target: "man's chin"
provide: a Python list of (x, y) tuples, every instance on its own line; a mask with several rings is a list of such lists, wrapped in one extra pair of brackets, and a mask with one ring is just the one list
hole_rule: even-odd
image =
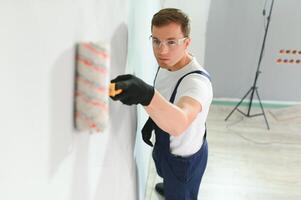
[(169, 67), (165, 65), (161, 65), (161, 63), (159, 66), (164, 69), (169, 69)]
[(160, 62), (158, 63), (160, 67), (165, 68), (170, 68), (170, 65), (168, 63), (162, 62)]

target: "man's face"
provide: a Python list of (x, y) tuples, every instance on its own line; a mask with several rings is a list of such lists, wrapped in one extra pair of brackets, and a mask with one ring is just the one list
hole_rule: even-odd
[[(160, 66), (164, 68), (171, 69), (177, 67), (177, 65), (183, 58), (186, 52), (186, 50), (190, 43), (190, 38), (183, 39), (184, 38), (184, 34), (182, 33), (181, 26), (175, 23), (170, 23), (170, 24), (160, 27), (153, 26), (152, 29), (153, 51), (157, 61)], [(176, 41), (178, 43), (174, 45), (169, 45)]]

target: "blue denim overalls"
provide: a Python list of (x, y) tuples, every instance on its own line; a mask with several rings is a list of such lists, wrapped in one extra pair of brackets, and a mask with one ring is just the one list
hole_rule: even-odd
[[(171, 154), (170, 149), (170, 135), (161, 129), (155, 124), (151, 118), (149, 118), (146, 123), (144, 129), (147, 125), (149, 131), (151, 126), (152, 128), (150, 129), (155, 130), (156, 140), (152, 154), (155, 164), (158, 175), (163, 178), (164, 191), (164, 195), (166, 200), (197, 200), (198, 192), (201, 180), (205, 170), (207, 163), (208, 152), (208, 148), (206, 138), (206, 131), (203, 140), (203, 144), (201, 148), (194, 154), (187, 157), (183, 157)], [(200, 70), (196, 70), (188, 73), (181, 77), (178, 81), (171, 96), (169, 101), (174, 104), (174, 102), (178, 87), (183, 78), (190, 74), (195, 73), (205, 76), (210, 80), (210, 76)]]

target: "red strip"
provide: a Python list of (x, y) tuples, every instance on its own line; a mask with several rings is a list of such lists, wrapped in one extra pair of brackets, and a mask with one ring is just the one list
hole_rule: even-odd
[(86, 43), (82, 45), (84, 46), (84, 47), (92, 52), (97, 55), (103, 57), (101, 58), (108, 59), (109, 57), (109, 55), (108, 54), (93, 47), (91, 43)]
[(98, 132), (101, 130), (97, 127), (97, 126), (95, 122), (90, 118), (84, 115), (79, 112), (76, 112), (76, 118), (80, 118), (84, 120), (85, 122), (89, 127), (89, 128), (94, 129)]
[(76, 94), (76, 96), (80, 97), (81, 99), (87, 103), (92, 105), (93, 106), (100, 108), (101, 110), (108, 111), (108, 105), (105, 104), (105, 103), (95, 100), (91, 100), (82, 93), (77, 91)]
[(104, 93), (106, 93), (106, 89), (103, 87), (98, 87), (96, 86), (90, 81), (81, 77), (80, 76), (79, 74), (77, 77), (77, 79), (80, 83), (81, 82), (89, 87), (93, 90), (97, 90), (96, 91), (103, 94)]
[(91, 68), (96, 71), (103, 74), (107, 74), (108, 71), (103, 67), (100, 67), (93, 65), (91, 61), (80, 57), (77, 58), (78, 62), (79, 62), (83, 64), (87, 67)]

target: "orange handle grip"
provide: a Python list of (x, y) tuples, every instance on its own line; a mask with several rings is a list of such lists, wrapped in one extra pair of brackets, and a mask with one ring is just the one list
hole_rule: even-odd
[(117, 85), (114, 83), (110, 83), (109, 88), (109, 96), (113, 97), (121, 93), (122, 91), (122, 89), (118, 89), (116, 90), (115, 86)]

